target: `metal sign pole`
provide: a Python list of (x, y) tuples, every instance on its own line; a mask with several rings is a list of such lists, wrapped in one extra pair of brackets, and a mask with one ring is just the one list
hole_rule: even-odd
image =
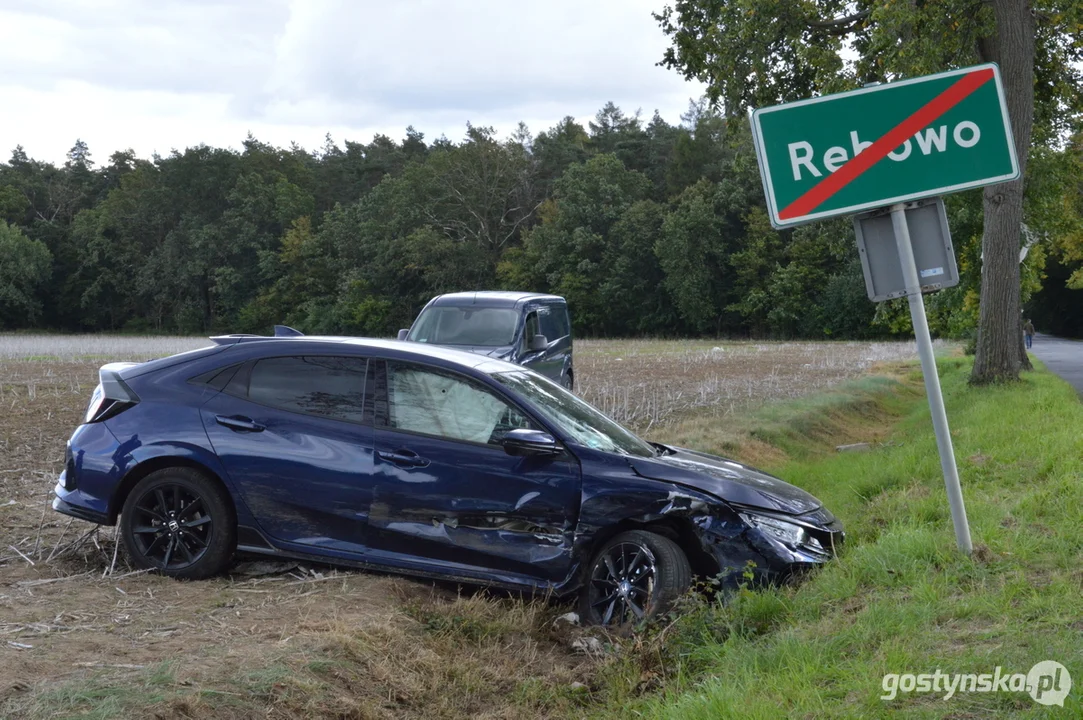
[(904, 202), (891, 206), (891, 215), (911, 316), (940, 457), (945, 484), (958, 547), (968, 555), (972, 553), (972, 543), (944, 404), (929, 331), (918, 274), (910, 239)]

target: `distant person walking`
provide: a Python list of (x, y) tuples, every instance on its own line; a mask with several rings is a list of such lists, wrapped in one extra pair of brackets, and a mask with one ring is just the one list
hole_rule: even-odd
[(1032, 346), (1033, 337), (1035, 333), (1035, 328), (1031, 320), (1027, 319), (1024, 324), (1023, 329), (1025, 340), (1025, 345), (1029, 350)]

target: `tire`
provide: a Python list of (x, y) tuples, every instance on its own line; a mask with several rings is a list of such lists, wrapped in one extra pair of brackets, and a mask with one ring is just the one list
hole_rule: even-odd
[(175, 467), (152, 472), (136, 484), (125, 501), (121, 519), (121, 532), (128, 555), (138, 568), (155, 570), (167, 576), (185, 579), (202, 579), (221, 573), (231, 561), (236, 547), (236, 521), (227, 493), (221, 485), (193, 468)]
[(586, 581), (580, 595), (580, 619), (584, 624), (617, 626), (645, 621), (667, 611), (678, 598), (689, 589), (692, 579), (692, 572), (686, 555), (674, 541), (657, 534), (640, 530), (622, 532), (605, 543), (592, 560), (587, 570)]
[(563, 375), (561, 379), (561, 384), (564, 388), (570, 392), (574, 391), (574, 385), (573, 376), (570, 372)]

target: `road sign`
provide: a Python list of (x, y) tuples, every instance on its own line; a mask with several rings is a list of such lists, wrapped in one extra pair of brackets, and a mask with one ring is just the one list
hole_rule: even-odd
[[(944, 206), (942, 198), (932, 198), (908, 204), (905, 213), (921, 291), (928, 292), (958, 285), (959, 277)], [(889, 208), (872, 212), (855, 215), (853, 219), (859, 252), (869, 297), (875, 303), (907, 295), (906, 283)]]
[(995, 63), (978, 66), (755, 110), (752, 114), (753, 133), (772, 224), (778, 228), (1016, 179), (1019, 173), (999, 71)]

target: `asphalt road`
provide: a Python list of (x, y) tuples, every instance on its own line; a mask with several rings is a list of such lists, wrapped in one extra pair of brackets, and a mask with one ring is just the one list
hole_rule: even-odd
[(1049, 370), (1069, 382), (1083, 396), (1083, 341), (1074, 341), (1041, 334), (1037, 334), (1033, 340), (1031, 352), (1046, 365)]

